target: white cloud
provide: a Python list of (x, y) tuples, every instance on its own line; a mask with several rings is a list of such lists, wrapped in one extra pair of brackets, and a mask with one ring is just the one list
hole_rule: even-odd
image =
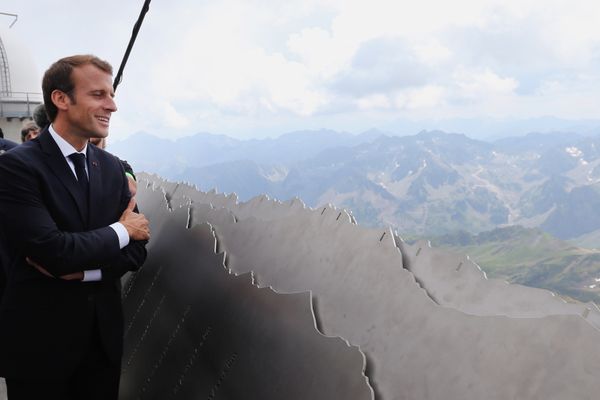
[(168, 128), (172, 128), (176, 129), (187, 128), (191, 126), (189, 119), (184, 115), (178, 112), (171, 104), (167, 103), (163, 103), (160, 108), (161, 112), (160, 114), (164, 121), (164, 125)]
[(383, 94), (373, 94), (375, 95), (370, 95), (362, 97), (357, 100), (357, 104), (358, 108), (362, 110), (383, 109), (390, 109), (392, 106), (391, 102), (388, 96)]
[(457, 96), (475, 99), (479, 99), (486, 96), (492, 96), (498, 94), (510, 94), (518, 87), (518, 83), (513, 77), (502, 77), (488, 69), (477, 71), (470, 71), (460, 67), (455, 73), (454, 76), (458, 89)]
[[(292, 130), (318, 123), (327, 128), (342, 129), (338, 121), (358, 121), (368, 113), (384, 120), (401, 115), (405, 117), (533, 117), (543, 115), (574, 118), (597, 118), (600, 88), (600, 2), (593, 0), (568, 1), (514, 0), (424, 0), (417, 2), (405, 0), (290, 0), (282, 3), (263, 0), (225, 0), (218, 2), (184, 0), (152, 3), (130, 59), (118, 97), (120, 109), (112, 127), (123, 135), (139, 129), (162, 134), (189, 134), (202, 130), (246, 132), (250, 136), (270, 125)], [(20, 14), (14, 29), (31, 47), (35, 61), (42, 69), (61, 56), (78, 52), (94, 52), (110, 60), (117, 67), (142, 3), (106, 1), (102, 10), (121, 10), (117, 13), (99, 10), (92, 1), (35, 3), (11, 0), (2, 3), (6, 11)], [(48, 34), (47, 21), (53, 21), (52, 36)], [(69, 6), (69, 18), (60, 10)]]
[[(180, 28), (181, 36), (156, 64), (152, 75), (162, 77), (154, 83), (155, 91), (172, 104), (194, 101), (203, 106), (210, 104), (215, 113), (210, 118), (218, 118), (220, 111), (247, 119), (288, 114), (309, 117), (333, 108), (337, 112), (352, 114), (356, 110), (377, 110), (388, 113), (395, 109), (415, 115), (442, 116), (523, 116), (524, 111), (533, 116), (561, 112), (545, 96), (549, 84), (539, 71), (565, 85), (561, 75), (564, 68), (585, 68), (590, 66), (592, 49), (600, 40), (600, 31), (587, 11), (597, 9), (588, 2), (583, 12), (565, 2), (554, 2), (550, 6), (534, 1), (460, 1), (451, 3), (432, 0), (416, 3), (375, 0), (370, 2), (358, 1), (290, 2), (271, 10), (264, 2), (227, 1), (203, 7), (194, 23), (188, 19)], [(393, 65), (394, 59), (412, 57), (413, 61), (401, 67), (366, 69), (353, 77), (362, 79), (362, 95), (345, 100), (329, 87), (339, 74), (349, 71), (358, 52), (366, 43), (391, 37), (404, 43), (383, 65)], [(488, 56), (466, 56), (446, 34), (463, 29), (482, 33), (480, 47), (471, 47), (470, 52), (486, 51)], [(534, 88), (530, 94), (515, 93), (527, 84)], [(398, 82), (412, 82), (417, 86), (403, 88), (394, 87)], [(589, 95), (581, 95), (581, 101), (589, 104)], [(195, 125), (202, 125), (208, 121), (197, 121)], [(577, 94), (569, 94), (570, 99), (577, 98)]]
[(434, 107), (440, 104), (443, 100), (444, 95), (445, 91), (443, 87), (431, 85), (429, 85), (422, 88), (415, 90), (412, 94), (408, 102), (408, 109), (429, 108)]
[(434, 66), (450, 60), (453, 52), (434, 38), (428, 38), (419, 43), (416, 43), (414, 47), (415, 53), (420, 61), (425, 65)]
[(298, 33), (293, 33), (290, 37), (287, 43), (289, 50), (294, 54), (298, 55), (303, 63), (314, 78), (326, 79), (335, 74), (346, 61), (345, 53), (340, 50), (329, 32), (321, 28), (316, 28), (310, 27)]
[(441, 105), (444, 100), (445, 90), (443, 87), (432, 85), (428, 85), (420, 88), (404, 90), (395, 96), (395, 104), (398, 109), (415, 110), (425, 108), (425, 109), (435, 107)]
[[(416, 3), (375, 0), (369, 2), (359, 1), (287, 2), (281, 6), (267, 7), (265, 2), (226, 1), (202, 7), (192, 18), (188, 16), (179, 27), (180, 37), (163, 53), (164, 60), (156, 62), (152, 76), (162, 77), (152, 85), (157, 93), (172, 104), (196, 102), (203, 107), (210, 106), (214, 113), (202, 114), (204, 118), (218, 119), (221, 112), (247, 119), (288, 114), (309, 117), (333, 108), (337, 112), (352, 114), (356, 110), (402, 111), (413, 115), (478, 116), (541, 115), (560, 111), (544, 95), (549, 84), (543, 80), (531, 83), (534, 89), (530, 95), (517, 95), (522, 80), (537, 79), (540, 68), (552, 78), (553, 70), (590, 65), (591, 47), (598, 44), (600, 33), (590, 16), (565, 2), (553, 2), (550, 6), (534, 1), (461, 1), (451, 3), (432, 0)], [(358, 52), (366, 43), (391, 37), (405, 43), (376, 68), (364, 70), (352, 77), (361, 79), (362, 95), (345, 100), (329, 89), (334, 78), (350, 68)], [(446, 34), (463, 29), (482, 33), (480, 47), (472, 47), (470, 51), (486, 51), (488, 56), (464, 56)], [(401, 67), (385, 68), (403, 57), (412, 57), (413, 61)], [(395, 87), (400, 82), (413, 82), (417, 86), (403, 88)], [(194, 125), (215, 124), (204, 119)], [(511, 60), (518, 60), (518, 71)], [(487, 42), (491, 37), (495, 41), (492, 46)], [(561, 93), (567, 94), (569, 84)]]

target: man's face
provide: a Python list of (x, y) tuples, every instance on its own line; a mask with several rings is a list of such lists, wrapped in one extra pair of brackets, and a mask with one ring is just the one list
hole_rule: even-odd
[(112, 84), (112, 76), (91, 64), (87, 64), (82, 66), (74, 68), (72, 74), (72, 78), (74, 85), (74, 89), (72, 96), (74, 101), (70, 101), (66, 116), (72, 133), (80, 137), (87, 138), (97, 137), (102, 138), (108, 136), (109, 123), (112, 112), (116, 112), (117, 108), (113, 99), (114, 95)]
[(31, 128), (25, 137), (25, 142), (28, 141), (35, 139), (39, 134), (39, 131), (40, 130)]

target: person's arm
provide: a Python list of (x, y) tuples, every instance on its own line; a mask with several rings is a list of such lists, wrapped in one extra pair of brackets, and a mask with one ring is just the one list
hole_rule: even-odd
[[(108, 226), (84, 232), (67, 232), (59, 229), (45, 205), (33, 172), (24, 162), (6, 152), (0, 163), (0, 219), (11, 228), (11, 234), (24, 245), (25, 252), (32, 260), (41, 265), (52, 275), (58, 277), (85, 270), (97, 269), (98, 265), (109, 264), (121, 256), (118, 238), (113, 229)], [(133, 221), (128, 229), (128, 233), (139, 225), (139, 221)], [(137, 231), (138, 239), (145, 239)]]
[(121, 165), (124, 169), (128, 182), (129, 190), (131, 192), (131, 196), (135, 196), (137, 192), (137, 182), (136, 177), (133, 170), (131, 166), (128, 162), (124, 160), (120, 160)]
[(133, 179), (135, 181), (137, 180), (132, 167), (131, 166), (126, 160), (121, 160), (120, 158), (120, 162), (125, 172), (125, 175), (129, 178)]
[[(139, 269), (145, 261), (147, 254), (146, 248), (147, 240), (131, 240), (127, 246), (122, 249), (119, 258), (103, 266), (101, 270), (101, 279), (105, 280), (120, 279), (127, 271), (135, 271)], [(122, 168), (125, 170), (126, 181), (123, 185), (122, 192), (124, 195), (120, 202), (130, 205), (131, 199), (136, 193), (131, 191), (132, 178), (127, 174), (128, 170), (133, 175), (133, 170), (127, 162), (120, 160)], [(139, 214), (137, 203), (132, 211)], [(124, 189), (128, 186), (128, 190)]]
[(129, 271), (136, 271), (141, 267), (145, 260), (147, 255), (146, 246), (147, 241), (132, 241), (128, 246), (122, 249), (120, 257), (116, 260), (106, 265), (101, 269), (102, 273), (102, 281), (107, 280), (120, 279), (123, 275)]

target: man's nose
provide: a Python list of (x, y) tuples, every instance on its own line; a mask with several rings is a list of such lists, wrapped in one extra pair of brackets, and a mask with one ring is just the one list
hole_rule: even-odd
[(117, 110), (116, 101), (115, 103), (114, 98), (108, 96), (105, 106), (106, 109), (112, 112), (116, 112)]

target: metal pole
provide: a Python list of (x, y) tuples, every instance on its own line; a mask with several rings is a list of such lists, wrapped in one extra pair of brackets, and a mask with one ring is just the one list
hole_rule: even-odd
[(114, 81), (113, 86), (114, 91), (116, 91), (117, 87), (120, 83), (122, 78), (122, 74), (126, 64), (140, 28), (142, 24), (144, 18), (149, 9), (149, 5), (151, 0), (145, 0), (144, 4), (141, 11), (138, 19), (134, 26), (131, 38), (128, 45), (122, 61)]

